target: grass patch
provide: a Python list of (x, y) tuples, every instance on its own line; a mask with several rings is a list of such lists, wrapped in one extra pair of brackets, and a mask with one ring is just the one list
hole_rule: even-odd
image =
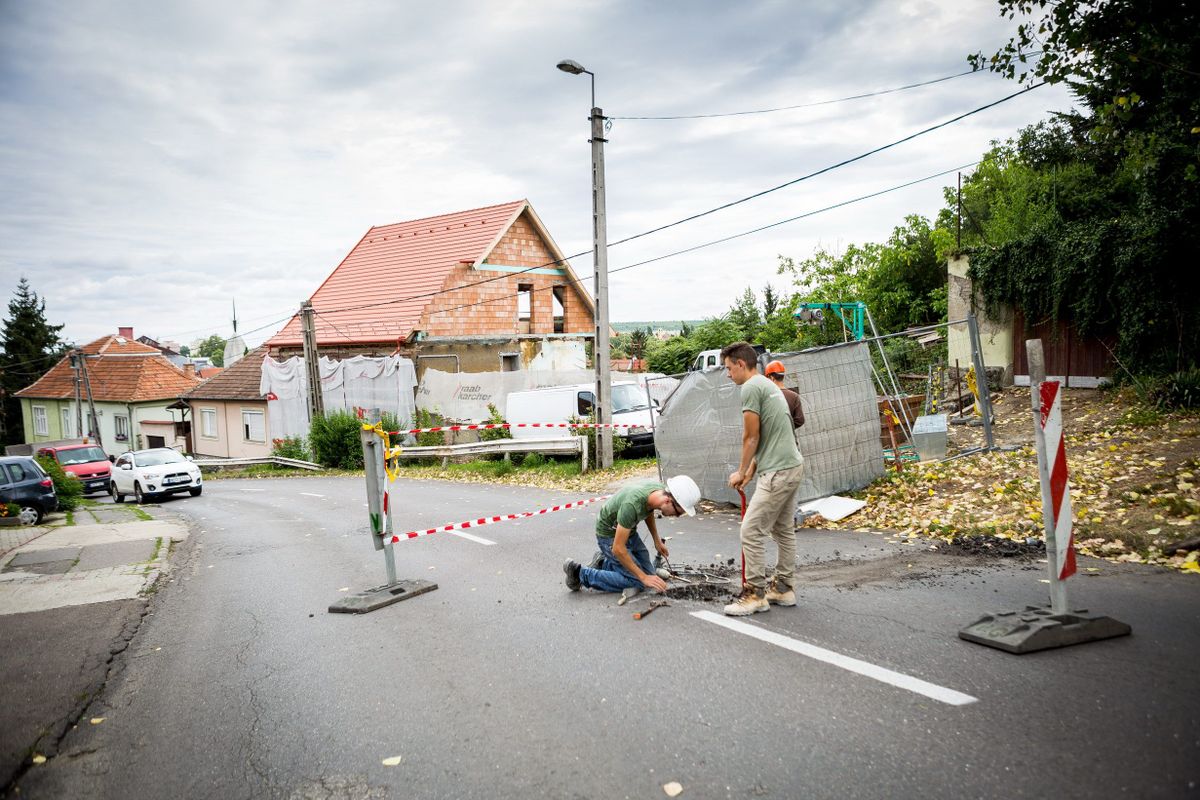
[(136, 517), (140, 520), (147, 521), (151, 521), (155, 518), (139, 506), (136, 505), (128, 508), (132, 513)]
[(291, 467), (284, 467), (269, 463), (249, 465), (243, 468), (234, 469), (224, 468), (202, 468), (205, 481), (210, 481), (230, 479), (251, 479), (297, 477), (323, 477), (360, 476), (364, 474), (362, 470), (325, 469), (319, 472)]
[(72, 511), (69, 510), (65, 512), (66, 521), (65, 526), (72, 526), (76, 525), (75, 516)]

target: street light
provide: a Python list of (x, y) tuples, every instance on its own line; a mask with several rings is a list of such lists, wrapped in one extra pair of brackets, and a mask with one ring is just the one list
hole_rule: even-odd
[(594, 345), (593, 349), (595, 373), (596, 421), (604, 426), (597, 431), (598, 452), (597, 457), (600, 468), (610, 468), (613, 461), (612, 430), (609, 426), (612, 420), (611, 393), (607, 256), (604, 161), (604, 117), (601, 109), (596, 107), (594, 74), (575, 61), (567, 59), (556, 64), (559, 70), (573, 75), (588, 74), (591, 78), (592, 97), (591, 122), (592, 180), (593, 191), (594, 293), (596, 308)]

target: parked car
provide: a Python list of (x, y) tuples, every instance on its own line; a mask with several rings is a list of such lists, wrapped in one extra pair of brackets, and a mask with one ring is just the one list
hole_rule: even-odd
[(193, 496), (198, 496), (203, 492), (201, 470), (187, 458), (171, 448), (155, 448), (128, 452), (118, 458), (113, 466), (110, 491), (116, 503), (124, 502), (126, 495), (133, 495), (137, 503), (142, 503), (149, 497), (187, 491)]
[(73, 475), (82, 482), (85, 495), (94, 492), (108, 492), (111, 481), (111, 465), (103, 449), (96, 444), (56, 444), (37, 449), (38, 455), (52, 458), (57, 461), (66, 473)]
[(25, 525), (32, 525), (40, 523), (45, 515), (57, 509), (57, 497), (52, 480), (32, 456), (0, 456), (0, 501), (16, 503), (20, 508), (20, 518)]
[[(566, 423), (573, 417), (584, 419), (593, 413), (595, 400), (593, 383), (543, 388), (510, 393), (507, 398), (505, 415), (508, 423)], [(649, 402), (646, 391), (633, 382), (617, 382), (612, 385), (612, 423), (631, 426), (614, 429), (614, 434), (628, 439), (630, 455), (643, 451), (653, 452), (653, 427), (657, 412), (658, 401)], [(514, 439), (543, 439), (563, 436), (567, 432), (559, 429), (512, 427), (511, 432)]]

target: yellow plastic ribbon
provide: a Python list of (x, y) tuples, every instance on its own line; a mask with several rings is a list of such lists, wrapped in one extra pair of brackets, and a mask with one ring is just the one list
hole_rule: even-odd
[(373, 425), (363, 423), (362, 428), (366, 431), (372, 431), (383, 440), (384, 468), (389, 481), (395, 481), (399, 476), (400, 467), (399, 454), (403, 451), (400, 446), (391, 447), (389, 434), (379, 422)]

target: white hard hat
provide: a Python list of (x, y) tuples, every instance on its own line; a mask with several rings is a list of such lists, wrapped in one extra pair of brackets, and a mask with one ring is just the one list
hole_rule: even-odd
[(685, 512), (689, 516), (694, 516), (696, 512), (696, 504), (701, 498), (700, 489), (692, 478), (686, 475), (678, 475), (667, 480), (666, 484), (668, 491), (677, 503)]

